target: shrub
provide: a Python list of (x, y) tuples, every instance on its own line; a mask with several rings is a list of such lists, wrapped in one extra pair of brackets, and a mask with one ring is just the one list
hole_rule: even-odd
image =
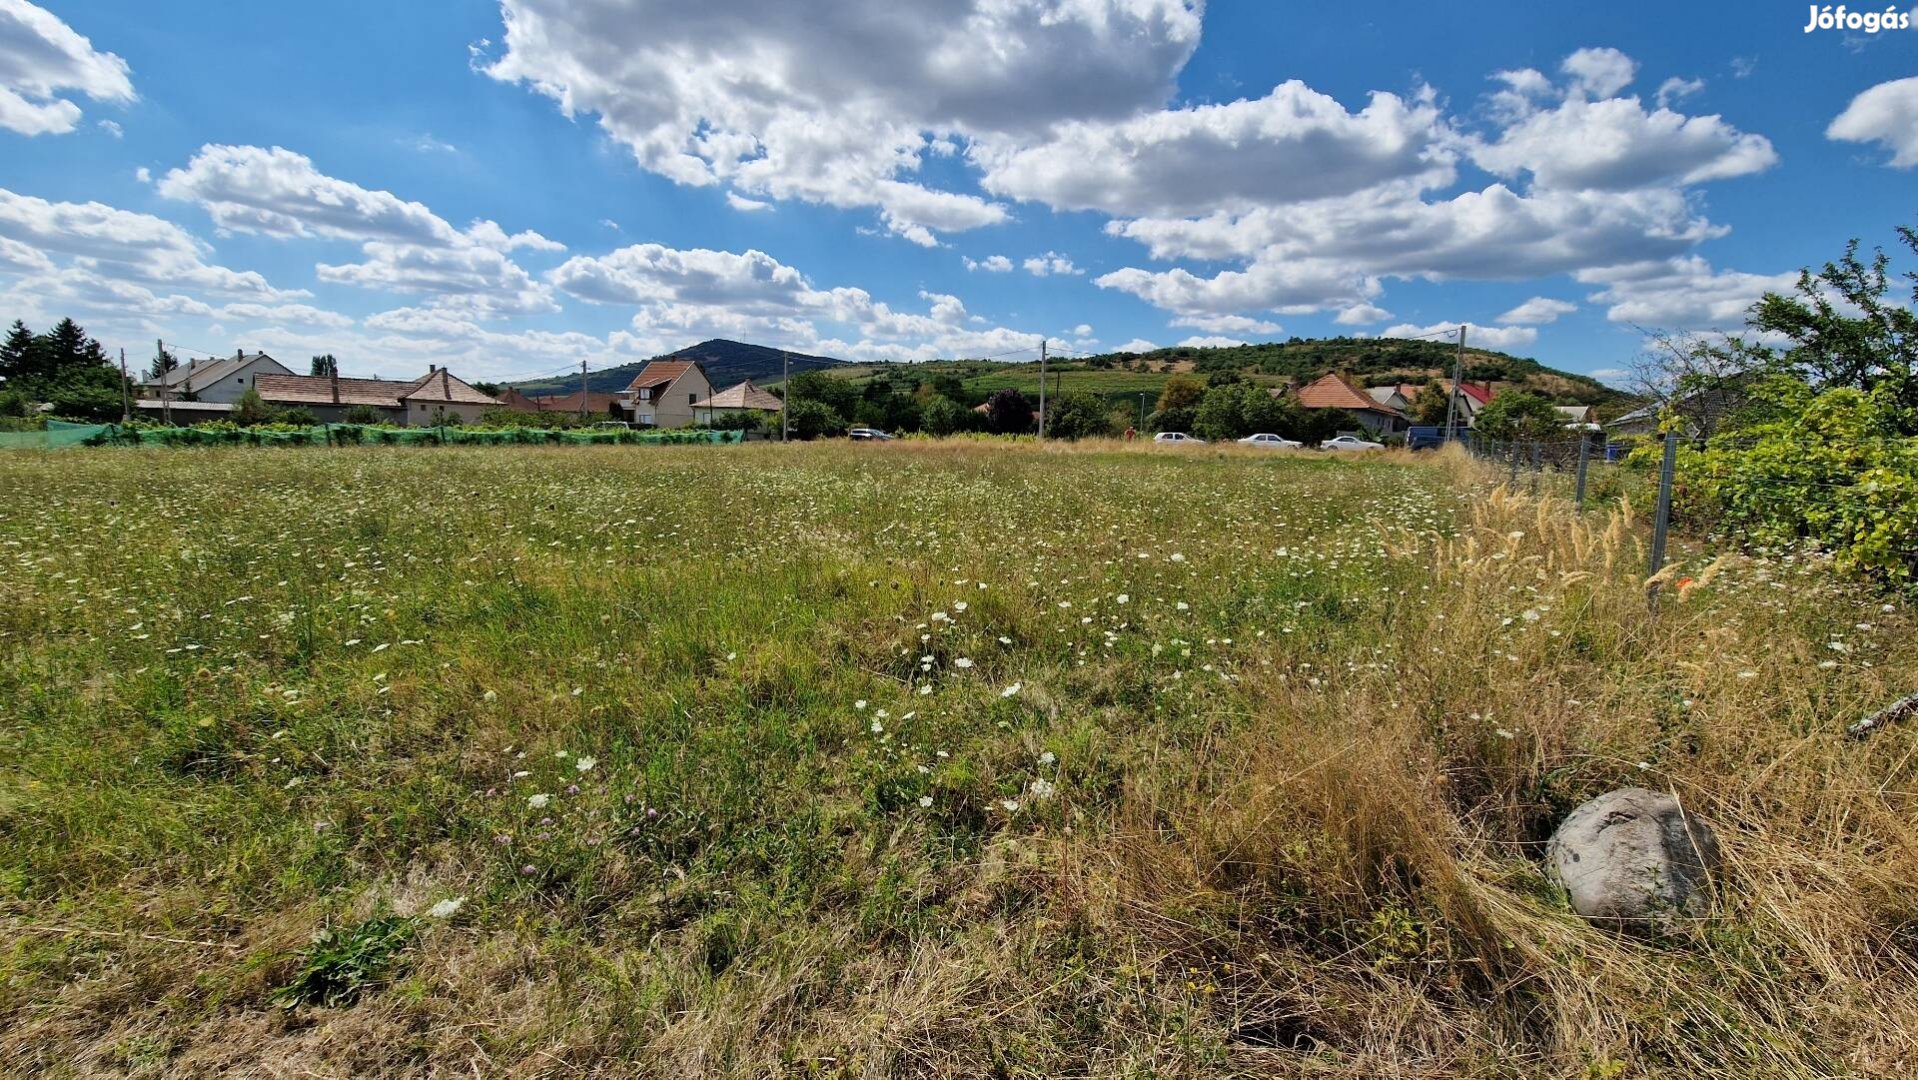
[(936, 395), (924, 404), (921, 415), (923, 430), (932, 435), (943, 437), (968, 429), (975, 414), (950, 398)]
[(1478, 413), (1473, 422), (1474, 431), (1484, 437), (1498, 440), (1547, 438), (1564, 435), (1564, 420), (1545, 397), (1523, 392), (1507, 392), (1498, 396)]
[(1908, 587), (1918, 575), (1918, 438), (1901, 435), (1903, 414), (1896, 397), (1903, 387), (1889, 383), (1869, 394), (1848, 387), (1817, 392), (1796, 378), (1774, 377), (1752, 387), (1748, 406), (1701, 449), (1681, 453), (1675, 512), (1690, 525), (1717, 530), (1755, 546), (1781, 548), (1808, 541), (1831, 552), (1840, 569)]
[(343, 415), (344, 422), (349, 424), (366, 425), (375, 425), (383, 423), (385, 419), (380, 411), (365, 405), (356, 405), (348, 408)]
[(273, 423), (283, 425), (302, 427), (309, 427), (316, 426), (319, 422), (312, 410), (303, 406), (296, 406), (278, 410), (273, 416)]
[(805, 440), (843, 434), (848, 426), (844, 418), (830, 406), (821, 401), (809, 398), (792, 401), (788, 409), (788, 424), (793, 438)]
[(1235, 382), (1209, 388), (1194, 413), (1192, 423), (1195, 433), (1208, 440), (1231, 440), (1258, 433), (1268, 432), (1291, 437), (1302, 425), (1301, 410), (1291, 401), (1274, 396), (1266, 386), (1248, 382)]
[(264, 400), (254, 388), (248, 386), (235, 401), (232, 411), (232, 419), (234, 423), (244, 427), (249, 427), (271, 422), (274, 418), (274, 410)]
[(996, 434), (1023, 434), (1032, 431), (1034, 408), (1030, 400), (1022, 392), (1008, 387), (995, 393), (987, 401), (987, 422), (989, 430)]
[(1106, 400), (1094, 395), (1074, 392), (1062, 394), (1047, 401), (1046, 429), (1047, 435), (1068, 440), (1083, 438), (1109, 436), (1114, 433), (1113, 420)]

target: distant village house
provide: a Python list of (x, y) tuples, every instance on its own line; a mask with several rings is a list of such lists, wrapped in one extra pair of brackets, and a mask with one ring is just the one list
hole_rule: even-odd
[(638, 426), (665, 428), (684, 427), (694, 423), (694, 405), (713, 396), (713, 389), (701, 365), (695, 361), (679, 360), (652, 360), (618, 396), (620, 408), (626, 418)]
[(1397, 408), (1380, 402), (1348, 376), (1336, 372), (1327, 374), (1297, 390), (1297, 399), (1300, 405), (1308, 410), (1337, 409), (1351, 413), (1363, 429), (1374, 434), (1389, 434), (1403, 431), (1410, 426), (1410, 418)]
[(756, 386), (751, 380), (747, 380), (693, 403), (693, 423), (712, 426), (716, 417), (747, 412), (777, 413), (783, 410), (783, 401), (777, 396)]
[(432, 426), (440, 423), (477, 421), (486, 410), (498, 407), (499, 401), (449, 373), (445, 368), (430, 366), (427, 374), (411, 381), (284, 374), (259, 375), (253, 386), (270, 406), (306, 408), (324, 423), (344, 422), (347, 411), (359, 406), (375, 410), (384, 422), (405, 426)]

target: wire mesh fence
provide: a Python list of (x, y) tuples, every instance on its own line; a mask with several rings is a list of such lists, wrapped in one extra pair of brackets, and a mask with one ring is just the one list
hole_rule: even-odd
[(1652, 509), (1652, 542), (1646, 575), (1655, 581), (1664, 564), (1677, 479), (1675, 466), (1679, 440), (1676, 434), (1608, 439), (1594, 432), (1564, 438), (1525, 440), (1499, 440), (1475, 438), (1466, 443), (1472, 455), (1503, 471), (1508, 490), (1565, 498), (1579, 512), (1593, 505), (1614, 503), (1621, 498)]
[(399, 428), (372, 425), (330, 424), (301, 427), (158, 427), (72, 424), (49, 420), (44, 431), (0, 433), (0, 449), (55, 449), (74, 446), (344, 446), (367, 445), (418, 446), (455, 445), (632, 445), (738, 443), (744, 440), (744, 432), (735, 430), (536, 429), (530, 428), (476, 429), (454, 426)]

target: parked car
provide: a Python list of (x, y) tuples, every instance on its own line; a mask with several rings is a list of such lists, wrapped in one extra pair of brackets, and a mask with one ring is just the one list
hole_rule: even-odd
[(1161, 444), (1196, 445), (1203, 445), (1205, 440), (1180, 432), (1160, 432), (1154, 436), (1154, 442)]
[(1365, 440), (1353, 435), (1338, 435), (1319, 444), (1320, 450), (1338, 451), (1361, 450), (1384, 450), (1384, 444)]
[(881, 430), (864, 427), (855, 427), (848, 430), (848, 437), (853, 441), (892, 441), (895, 437)]
[(1259, 433), (1236, 440), (1239, 444), (1254, 447), (1270, 449), (1299, 449), (1304, 445), (1297, 441), (1286, 439), (1275, 434), (1267, 433)]

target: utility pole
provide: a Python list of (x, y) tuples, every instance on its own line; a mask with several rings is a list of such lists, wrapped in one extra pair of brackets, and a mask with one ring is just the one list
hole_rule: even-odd
[(781, 439), (782, 443), (789, 441), (789, 409), (791, 398), (788, 351), (782, 349), (782, 378), (781, 385), (782, 397), (781, 420)]
[(1139, 422), (1137, 430), (1142, 436), (1146, 427), (1145, 419), (1146, 415), (1145, 406), (1146, 392), (1141, 392), (1139, 396)]
[(587, 417), (588, 407), (588, 391), (587, 360), (581, 359), (581, 394), (579, 414), (582, 421)]
[[(170, 372), (162, 371), (160, 377), (163, 422), (167, 427), (172, 427), (172, 421), (170, 407)], [(158, 358), (164, 356), (165, 349), (163, 340), (156, 338), (156, 366), (158, 366)]]
[(1461, 323), (1458, 329), (1458, 342), (1451, 388), (1448, 398), (1444, 439), (1451, 442), (1456, 436), (1455, 423), (1460, 394), (1466, 333), (1466, 325)]
[(1043, 440), (1045, 436), (1046, 414), (1046, 375), (1047, 341), (1043, 337), (1039, 347), (1040, 355), (1040, 391), (1038, 433), (1038, 439)]
[(131, 420), (130, 407), (130, 384), (128, 380), (125, 351), (123, 347), (119, 350), (122, 381), (123, 413), (122, 424), (127, 424)]

